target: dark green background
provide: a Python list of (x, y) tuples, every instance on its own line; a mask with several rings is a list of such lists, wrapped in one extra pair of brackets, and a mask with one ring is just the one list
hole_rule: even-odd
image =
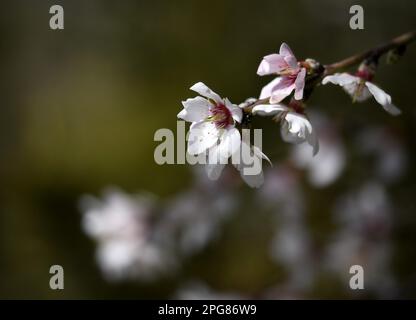
[[(180, 101), (194, 95), (187, 89), (195, 82), (202, 81), (235, 103), (257, 95), (270, 78), (257, 77), (256, 71), (262, 56), (277, 51), (283, 40), (289, 44), (299, 59), (312, 57), (324, 63), (330, 63), (378, 44), (415, 27), (416, 2), (411, 0), (381, 1), (360, 1), (365, 10), (365, 31), (349, 30), (349, 7), (358, 1), (190, 1), (17, 1), (5, 0), (0, 6), (0, 298), (138, 298), (169, 297), (185, 275), (201, 278), (217, 290), (232, 290), (253, 294), (283, 279), (286, 275), (269, 260), (266, 245), (271, 234), (268, 215), (250, 206), (226, 227), (222, 238), (188, 264), (178, 277), (165, 279), (152, 285), (130, 283), (110, 285), (104, 281), (94, 261), (94, 244), (81, 232), (78, 199), (85, 193), (99, 194), (106, 185), (117, 185), (129, 192), (147, 190), (163, 197), (169, 197), (189, 186), (191, 175), (188, 165), (159, 166), (153, 161), (154, 133), (159, 128), (176, 128), (176, 115), (181, 108)], [(319, 88), (312, 96), (311, 103), (344, 127), (342, 134), (348, 145), (350, 129), (358, 126), (385, 124), (399, 131), (410, 155), (410, 167), (406, 175), (392, 190), (396, 206), (394, 213), (394, 246), (393, 271), (400, 281), (402, 297), (416, 297), (416, 262), (415, 151), (415, 100), (416, 48), (413, 44), (398, 65), (381, 67), (377, 80), (394, 98), (404, 115), (392, 118), (372, 103), (353, 105), (342, 91), (335, 87)], [(322, 238), (330, 227), (330, 212), (324, 203), (353, 177), (345, 174), (334, 186), (318, 191), (307, 185), (314, 209), (309, 212), (310, 228)], [(259, 121), (257, 125), (266, 125), (265, 152), (276, 161), (286, 157), (288, 148), (269, 124)], [(49, 6), (60, 3), (65, 8), (65, 28), (62, 32), (49, 30)], [(65, 291), (49, 290), (49, 267), (59, 263), (65, 267)], [(336, 285), (323, 281), (309, 297), (331, 298), (344, 297)], [(348, 158), (348, 171), (353, 172), (371, 164)], [(248, 203), (253, 191), (243, 186), (240, 191)]]

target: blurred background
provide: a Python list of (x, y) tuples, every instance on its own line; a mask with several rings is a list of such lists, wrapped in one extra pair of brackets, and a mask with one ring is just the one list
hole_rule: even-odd
[[(405, 56), (395, 65), (381, 63), (374, 81), (391, 94), (395, 103), (404, 114), (393, 118), (372, 100), (362, 104), (351, 104), (349, 97), (337, 86), (318, 87), (309, 101), (308, 109), (319, 134), (321, 151), (313, 161), (303, 146), (293, 147), (281, 141), (279, 127), (266, 119), (254, 119), (254, 127), (263, 128), (263, 150), (272, 160), (273, 168), (265, 164), (265, 185), (257, 190), (247, 187), (233, 168), (229, 168), (216, 183), (208, 181), (202, 169), (188, 165), (157, 165), (153, 159), (155, 131), (160, 128), (176, 129), (176, 115), (181, 109), (181, 101), (195, 95), (187, 89), (199, 80), (237, 104), (257, 94), (273, 78), (256, 76), (256, 70), (263, 56), (277, 51), (283, 41), (288, 43), (298, 59), (314, 58), (323, 63), (330, 63), (379, 44), (415, 28), (416, 1), (407, 0), (329, 1), (204, 1), (47, 1), (10, 0), (1, 2), (0, 17), (0, 235), (0, 298), (72, 299), (77, 298), (257, 298), (266, 299), (297, 298), (416, 298), (416, 203), (415, 199), (416, 113), (414, 106), (415, 44), (409, 46)], [(54, 4), (63, 5), (65, 12), (65, 30), (53, 31), (49, 29), (49, 7)], [(354, 264), (361, 264), (365, 271), (365, 290), (350, 290), (348, 269)], [(65, 273), (65, 290), (49, 289), (49, 267), (55, 264), (62, 265)], [(349, 9), (352, 4), (362, 4), (365, 12), (365, 30), (351, 30)]]

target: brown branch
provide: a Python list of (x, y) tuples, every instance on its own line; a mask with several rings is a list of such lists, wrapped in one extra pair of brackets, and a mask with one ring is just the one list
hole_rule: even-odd
[[(370, 58), (376, 60), (381, 56), (391, 50), (400, 47), (405, 46), (415, 40), (416, 40), (416, 31), (411, 31), (397, 37), (393, 39), (387, 43), (377, 47), (358, 54), (352, 56), (342, 60), (328, 65), (324, 65), (323, 71), (320, 75), (320, 78), (334, 73), (340, 69), (344, 69), (355, 65), (360, 63), (365, 60)], [(270, 97), (264, 99), (260, 99), (245, 107), (244, 110), (245, 112), (250, 113), (254, 106), (261, 104), (269, 103)]]
[(328, 75), (333, 73), (339, 69), (346, 68), (357, 64), (368, 58), (373, 58), (377, 59), (382, 55), (393, 49), (406, 45), (416, 39), (416, 31), (412, 31), (396, 37), (389, 42), (385, 44), (380, 46), (352, 56), (338, 62), (333, 63), (329, 65), (325, 65), (325, 70), (324, 75)]

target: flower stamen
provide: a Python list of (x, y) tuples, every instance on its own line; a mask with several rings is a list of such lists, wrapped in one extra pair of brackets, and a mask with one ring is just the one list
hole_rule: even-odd
[(225, 128), (234, 123), (230, 110), (226, 107), (224, 103), (216, 103), (211, 107), (210, 112), (211, 115), (206, 119), (209, 121), (214, 122), (215, 126), (219, 129), (221, 129)]

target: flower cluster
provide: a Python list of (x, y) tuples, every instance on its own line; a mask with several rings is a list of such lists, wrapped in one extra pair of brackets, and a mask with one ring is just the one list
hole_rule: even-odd
[(279, 52), (264, 56), (256, 73), (261, 76), (272, 75), (277, 77), (262, 89), (258, 99), (251, 98), (238, 105), (232, 103), (226, 98), (222, 98), (201, 82), (196, 83), (190, 89), (201, 95), (182, 102), (184, 109), (178, 114), (179, 118), (191, 123), (189, 132), (187, 152), (192, 155), (207, 157), (208, 163), (206, 169), (209, 178), (215, 180), (219, 178), (224, 167), (230, 160), (239, 171), (244, 181), (252, 187), (259, 187), (264, 181), (263, 172), (251, 174), (242, 169), (247, 165), (244, 160), (244, 151), (255, 155), (254, 161), (261, 165), (263, 159), (269, 160), (258, 145), (253, 145), (243, 137), (240, 130), (249, 126), (251, 117), (256, 115), (263, 116), (269, 116), (280, 125), (282, 139), (289, 143), (310, 145), (313, 157), (319, 152), (318, 136), (306, 112), (306, 99), (317, 84), (333, 83), (341, 86), (352, 98), (354, 102), (362, 102), (373, 96), (378, 103), (388, 112), (394, 116), (402, 113), (392, 102), (391, 96), (371, 82), (375, 74), (375, 67), (378, 57), (373, 59), (364, 59), (355, 75), (347, 73), (334, 73), (337, 69), (326, 67), (311, 58), (299, 62), (287, 43), (282, 43)]
[(220, 186), (211, 181), (207, 182), (205, 176), (202, 178), (196, 165), (194, 183), (190, 190), (186, 190), (163, 202), (151, 194), (143, 192), (136, 194), (129, 194), (117, 188), (106, 189), (101, 199), (90, 195), (83, 196), (80, 202), (80, 209), (82, 213), (82, 226), (84, 231), (96, 244), (96, 261), (106, 280), (113, 282), (132, 280), (151, 282), (171, 275), (181, 270), (181, 266), (185, 260), (200, 252), (218, 237), (221, 226), (231, 217), (237, 206), (237, 200), (234, 193), (228, 190), (225, 185)]

